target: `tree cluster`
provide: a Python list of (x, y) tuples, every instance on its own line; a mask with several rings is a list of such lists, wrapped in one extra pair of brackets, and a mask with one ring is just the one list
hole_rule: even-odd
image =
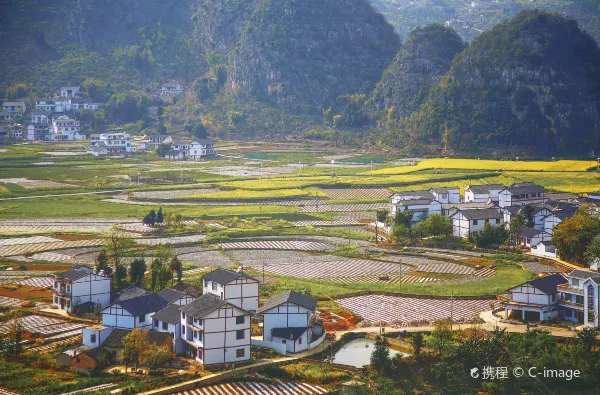
[(559, 225), (554, 228), (552, 236), (552, 241), (563, 260), (590, 265), (596, 259), (600, 259), (600, 216), (593, 206), (587, 205), (583, 205), (578, 210), (573, 217), (564, 219)]
[(509, 232), (504, 225), (492, 225), (488, 223), (485, 223), (484, 228), (478, 231), (474, 231), (469, 234), (469, 241), (473, 243), (480, 248), (489, 248), (495, 246), (500, 245), (504, 243), (508, 240), (509, 236)]

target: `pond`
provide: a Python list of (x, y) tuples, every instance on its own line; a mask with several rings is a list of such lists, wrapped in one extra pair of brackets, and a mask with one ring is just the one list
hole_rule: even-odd
[[(362, 367), (370, 364), (370, 358), (375, 346), (375, 341), (365, 338), (358, 338), (360, 339), (355, 339), (345, 344), (334, 356), (333, 363), (342, 364), (357, 367)], [(390, 348), (390, 357), (400, 354), (404, 356), (408, 356), (410, 355)]]

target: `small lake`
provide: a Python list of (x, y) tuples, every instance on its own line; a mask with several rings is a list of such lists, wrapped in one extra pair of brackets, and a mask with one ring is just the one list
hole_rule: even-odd
[[(370, 358), (375, 346), (375, 341), (365, 338), (358, 338), (360, 339), (355, 339), (345, 344), (334, 356), (333, 363), (342, 364), (357, 367), (359, 368), (370, 364)], [(390, 357), (400, 354), (404, 356), (408, 356), (410, 355), (390, 348)]]

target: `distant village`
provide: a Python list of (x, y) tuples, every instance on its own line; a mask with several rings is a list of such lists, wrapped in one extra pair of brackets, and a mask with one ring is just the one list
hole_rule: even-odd
[[(56, 97), (36, 100), (35, 109), (27, 109), (27, 99), (3, 102), (0, 114), (0, 141), (79, 141), (90, 140), (88, 153), (95, 156), (102, 156), (118, 154), (133, 154), (156, 150), (162, 144), (168, 145), (168, 149), (164, 154), (164, 159), (177, 161), (189, 159), (193, 160), (216, 155), (215, 148), (215, 142), (211, 139), (203, 139), (196, 141), (176, 141), (169, 135), (152, 134), (132, 138), (131, 134), (120, 130), (110, 130), (103, 133), (93, 133), (85, 131), (81, 122), (74, 115), (84, 110), (93, 111), (98, 111), (104, 103), (95, 103), (91, 98), (82, 97), (82, 90), (80, 86), (66, 86), (60, 88), (60, 92)], [(182, 95), (185, 91), (183, 85), (176, 83), (167, 83), (162, 85), (159, 98), (166, 100)], [(149, 115), (157, 116), (157, 107), (149, 107), (148, 111)], [(23, 123), (16, 122), (22, 118)]]
[[(122, 362), (123, 338), (135, 329), (148, 330), (148, 341), (177, 355), (184, 355), (205, 366), (241, 363), (250, 360), (252, 345), (270, 348), (283, 355), (313, 349), (324, 341), (326, 335), (317, 309), (317, 300), (309, 296), (293, 291), (286, 292), (267, 300), (259, 307), (259, 280), (240, 271), (235, 271), (219, 268), (203, 275), (203, 290), (182, 282), (153, 294), (137, 286), (130, 286), (117, 293), (111, 293), (111, 280), (101, 273), (97, 274), (89, 266), (77, 265), (73, 269), (55, 276), (53, 287), (53, 302), (56, 307), (70, 314), (97, 313), (99, 323), (82, 328), (82, 343), (55, 356), (57, 364), (83, 371), (91, 371), (105, 366), (107, 359), (114, 363)], [(261, 340), (252, 337), (251, 323), (257, 322), (263, 336)]]

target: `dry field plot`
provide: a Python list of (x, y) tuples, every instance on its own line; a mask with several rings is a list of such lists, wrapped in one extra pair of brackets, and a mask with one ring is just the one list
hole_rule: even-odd
[(53, 250), (59, 250), (65, 248), (96, 246), (102, 245), (104, 241), (99, 239), (93, 240), (85, 240), (65, 241), (46, 243), (17, 245), (11, 246), (0, 246), (0, 256), (9, 256), (20, 255), (39, 252)]
[(344, 220), (324, 221), (320, 221), (317, 220), (313, 221), (301, 221), (291, 222), (292, 225), (299, 227), (311, 226), (315, 227), (320, 226), (326, 227), (339, 226), (358, 226), (362, 224), (355, 220)]
[(212, 174), (237, 177), (252, 176), (261, 176), (266, 177), (283, 175), (292, 173), (303, 167), (297, 164), (285, 164), (287, 165), (268, 167), (264, 166), (261, 168), (260, 164), (252, 166), (234, 166), (214, 167), (205, 171)]
[(7, 246), (18, 245), (31, 244), (46, 243), (59, 242), (63, 240), (44, 236), (34, 236), (32, 237), (24, 237), (16, 238), (0, 239), (0, 246)]
[(236, 263), (223, 256), (220, 252), (216, 251), (203, 251), (201, 252), (196, 252), (178, 255), (178, 258), (184, 263), (190, 263), (198, 265), (209, 266), (230, 266)]
[(332, 247), (328, 245), (320, 243), (304, 241), (253, 241), (251, 242), (241, 242), (223, 243), (219, 245), (223, 250), (247, 249), (252, 250), (287, 250), (310, 251), (323, 251), (331, 249)]
[(265, 271), (279, 275), (296, 277), (300, 278), (315, 279), (321, 278), (326, 279), (332, 278), (336, 279), (345, 278), (349, 282), (359, 282), (355, 279), (370, 275), (383, 275), (403, 272), (404, 274), (410, 270), (407, 266), (394, 263), (390, 263), (359, 259), (341, 259), (337, 261), (324, 262), (312, 262), (293, 264), (270, 265), (265, 267)]
[(452, 312), (454, 322), (466, 321), (484, 311), (491, 310), (490, 303), (495, 301), (487, 299), (461, 300), (455, 299), (434, 299), (373, 295), (365, 295), (336, 300), (340, 305), (365, 319), (373, 323), (384, 322), (406, 323), (427, 321), (432, 322), (436, 320), (449, 319)]
[(193, 235), (189, 236), (178, 236), (157, 238), (139, 239), (134, 240), (139, 244), (153, 246), (160, 244), (177, 244), (196, 243), (200, 241), (205, 239), (207, 237), (204, 235)]
[(257, 382), (246, 381), (214, 385), (178, 393), (175, 395), (267, 395), (304, 395), (327, 394), (328, 390), (320, 386), (297, 382), (285, 382), (277, 380), (278, 384), (268, 384)]
[(0, 297), (0, 306), (7, 307), (17, 307), (24, 303), (24, 301), (19, 299), (1, 296)]
[(157, 191), (151, 191), (133, 192), (133, 198), (150, 199), (156, 199), (169, 200), (191, 195), (200, 195), (221, 192), (220, 190), (214, 189), (209, 189), (206, 188), (202, 189), (187, 189), (179, 190)]
[[(389, 203), (382, 203), (360, 204), (326, 204), (314, 205), (314, 200), (312, 205), (303, 207), (298, 211), (302, 213), (315, 212), (357, 212), (372, 211), (389, 208)], [(374, 213), (371, 217), (374, 218)]]
[(332, 199), (341, 200), (368, 199), (383, 198), (388, 198), (392, 193), (386, 188), (354, 188), (350, 189), (321, 189), (322, 192)]
[(44, 288), (51, 288), (54, 282), (54, 278), (50, 277), (38, 277), (36, 278), (31, 278), (15, 282), (15, 284), (33, 286), (31, 287)]
[[(45, 180), (32, 180), (24, 178), (11, 178), (9, 179), (0, 179), (0, 183), (9, 183), (16, 184), (26, 189), (49, 188), (60, 188), (75, 187), (76, 185)], [(45, 166), (48, 163), (44, 163)]]

